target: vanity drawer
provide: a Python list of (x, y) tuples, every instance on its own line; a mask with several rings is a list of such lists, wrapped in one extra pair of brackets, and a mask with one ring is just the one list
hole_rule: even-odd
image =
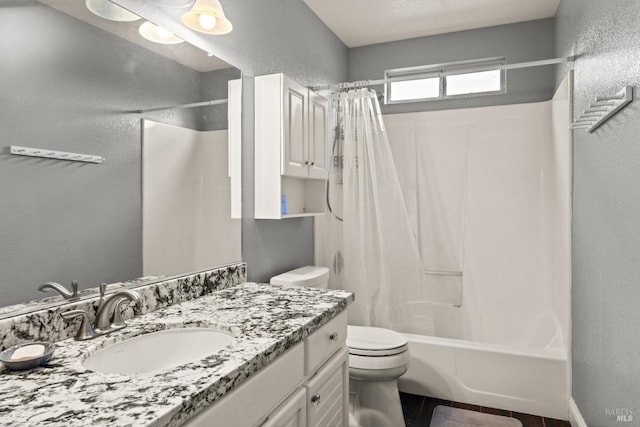
[(345, 345), (347, 332), (347, 310), (343, 312), (305, 339), (304, 344), (305, 356), (304, 367), (305, 377), (310, 375), (315, 371), (338, 350)]

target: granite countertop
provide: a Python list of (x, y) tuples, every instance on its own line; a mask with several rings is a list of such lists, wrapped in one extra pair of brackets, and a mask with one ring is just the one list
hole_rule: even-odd
[[(196, 299), (178, 304), (129, 320), (127, 328), (93, 340), (81, 342), (70, 339), (58, 342), (54, 357), (47, 365), (30, 371), (15, 372), (0, 370), (0, 426), (97, 426), (102, 425), (133, 426), (178, 426), (222, 396), (341, 312), (353, 301), (353, 293), (342, 291), (244, 283)], [(179, 327), (203, 327), (215, 327), (235, 336), (231, 345), (214, 355), (199, 361), (142, 375), (102, 374), (86, 370), (80, 363), (90, 354), (113, 343), (144, 333)]]

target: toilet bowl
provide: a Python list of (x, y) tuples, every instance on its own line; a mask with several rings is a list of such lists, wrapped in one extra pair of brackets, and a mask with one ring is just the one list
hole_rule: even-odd
[[(407, 339), (397, 332), (382, 328), (349, 325), (346, 342), (349, 352), (349, 387), (350, 427), (397, 427), (405, 425), (397, 385), (398, 378), (406, 372), (410, 360)], [(271, 284), (326, 288), (328, 284), (329, 269), (325, 267), (306, 266), (276, 276), (271, 279)]]
[(361, 380), (386, 380), (397, 378), (406, 372), (409, 361), (408, 345), (405, 337), (393, 331), (381, 328), (354, 326), (349, 325), (346, 342), (349, 349), (349, 359), (350, 373), (352, 377)]

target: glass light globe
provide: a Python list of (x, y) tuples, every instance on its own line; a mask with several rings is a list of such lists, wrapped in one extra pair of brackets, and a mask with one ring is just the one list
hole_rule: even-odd
[(207, 30), (210, 30), (214, 28), (216, 24), (216, 17), (212, 15), (206, 14), (200, 14), (198, 20), (199, 23), (201, 27)]
[(139, 28), (139, 34), (146, 39), (150, 41), (155, 43), (168, 44), (178, 44), (183, 42), (183, 40), (169, 31), (161, 27), (157, 26), (150, 22), (144, 22)]
[(124, 8), (108, 0), (86, 0), (85, 5), (92, 13), (105, 19), (118, 22), (132, 22), (140, 19), (140, 17)]
[(162, 39), (167, 40), (175, 36), (170, 32), (162, 27), (158, 26), (156, 26), (156, 32), (158, 36)]

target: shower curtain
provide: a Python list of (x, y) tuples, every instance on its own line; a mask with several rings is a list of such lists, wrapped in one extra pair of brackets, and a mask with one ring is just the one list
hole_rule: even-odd
[[(422, 280), (422, 264), (415, 236), (409, 221), (389, 143), (375, 91), (361, 89), (339, 94), (338, 102), (337, 121), (342, 126), (344, 142), (341, 148), (344, 156), (341, 192), (336, 187), (335, 178), (328, 194), (342, 194), (342, 242), (341, 246), (344, 263), (340, 286), (356, 293), (356, 300), (349, 310), (349, 324), (389, 328), (397, 331), (427, 335), (433, 335), (433, 321)], [(332, 235), (331, 230), (323, 230), (328, 235)]]

